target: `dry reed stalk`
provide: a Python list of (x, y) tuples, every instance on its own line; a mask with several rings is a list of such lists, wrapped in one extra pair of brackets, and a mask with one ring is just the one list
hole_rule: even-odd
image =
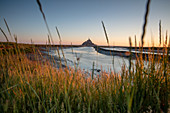
[(159, 40), (161, 46), (161, 19), (159, 22)]
[(107, 43), (109, 47), (109, 41), (105, 27), (103, 22), (102, 20), (102, 24), (104, 31), (107, 42)]
[(167, 44), (168, 32), (166, 31), (165, 43), (166, 46)]
[(9, 42), (8, 38), (4, 31), (3, 31), (1, 27), (0, 28), (1, 31), (5, 37), (7, 42)]
[(144, 21), (143, 28), (143, 32), (141, 38), (142, 48), (144, 44), (144, 38), (146, 30), (146, 27), (148, 19), (149, 10), (150, 2), (152, 0), (148, 0), (147, 3), (145, 16)]
[(60, 46), (61, 44), (61, 38), (58, 28), (56, 26), (57, 35), (58, 33), (59, 40)]
[[(106, 30), (103, 20), (102, 22), (101, 20), (104, 31), (107, 42), (109, 48), (110, 47), (109, 42), (108, 36)], [(111, 49), (110, 51), (110, 55), (112, 55), (113, 57), (112, 62), (114, 73), (115, 71), (114, 64), (114, 53), (111, 53)]]
[(14, 34), (14, 39), (17, 44), (17, 35)]
[(31, 44), (33, 44), (32, 37), (31, 39)]
[(50, 37), (52, 42), (53, 45), (54, 43), (54, 41), (53, 41), (51, 33), (49, 28), (48, 25), (45, 15), (42, 9), (42, 6), (39, 0), (37, 0), (37, 4), (39, 5), (40, 12), (41, 12), (45, 23)]
[(48, 44), (51, 45), (51, 43), (49, 35), (48, 36)]
[(136, 36), (135, 34), (135, 49), (137, 47), (137, 43)]
[[(61, 47), (62, 54), (65, 62), (65, 66), (67, 67), (67, 63), (64, 53), (61, 43), (61, 36), (57, 27), (56, 26), (56, 30), (59, 38), (59, 42)], [(59, 55), (59, 52), (58, 53)]]
[(131, 37), (129, 37), (129, 44), (131, 48), (132, 46), (132, 44)]
[(170, 47), (170, 35), (169, 38), (169, 42), (168, 47)]
[(4, 21), (8, 31), (12, 41), (13, 41), (13, 39), (11, 33), (11, 32), (8, 25), (6, 20), (5, 19), (4, 17)]
[(129, 37), (129, 43), (130, 47), (129, 50), (130, 54), (129, 61), (129, 72), (131, 78), (131, 56), (132, 58), (131, 48), (132, 46), (131, 37)]

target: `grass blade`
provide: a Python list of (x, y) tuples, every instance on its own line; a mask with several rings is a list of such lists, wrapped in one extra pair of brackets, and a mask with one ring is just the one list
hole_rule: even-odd
[(18, 86), (19, 85), (21, 84), (17, 84), (15, 85), (14, 85), (10, 87), (5, 90), (0, 92), (1, 93), (2, 93), (9, 90)]

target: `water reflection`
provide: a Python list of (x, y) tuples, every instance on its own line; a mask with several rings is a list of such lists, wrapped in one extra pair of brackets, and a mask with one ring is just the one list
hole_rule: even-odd
[[(69, 48), (63, 49), (63, 51), (67, 61), (67, 64), (72, 67), (74, 67), (74, 64), (76, 64), (83, 70), (91, 72), (90, 71), (92, 70), (93, 66), (93, 61), (94, 63), (94, 68), (97, 73), (101, 71), (99, 70), (104, 70), (108, 72), (111, 70), (113, 70), (113, 66), (116, 72), (120, 72), (122, 65), (125, 65), (128, 69), (129, 63), (128, 59), (118, 56), (110, 56), (101, 54), (96, 52), (94, 48), (92, 47), (79, 47), (77, 48)], [(57, 56), (57, 54), (56, 49), (52, 49), (50, 53), (53, 56)], [(62, 54), (61, 49), (60, 52), (59, 50), (60, 54), (63, 58)], [(113, 57), (114, 59), (114, 67), (113, 64)], [(134, 62), (134, 61), (135, 60), (131, 61)]]

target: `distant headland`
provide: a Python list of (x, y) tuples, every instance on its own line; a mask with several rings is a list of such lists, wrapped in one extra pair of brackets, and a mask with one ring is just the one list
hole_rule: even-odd
[(83, 45), (81, 46), (86, 46), (90, 47), (97, 46), (89, 39), (81, 44)]

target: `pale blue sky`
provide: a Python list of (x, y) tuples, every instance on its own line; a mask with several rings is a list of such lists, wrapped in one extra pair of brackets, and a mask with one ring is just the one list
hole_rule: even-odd
[[(71, 42), (74, 44), (80, 44), (84, 41), (90, 38), (94, 43), (102, 45), (107, 44), (106, 41), (101, 23), (101, 21), (104, 21), (111, 45), (114, 43), (114, 45), (128, 45), (128, 39), (130, 35), (133, 42), (136, 34), (138, 42), (140, 39), (142, 30), (143, 22), (145, 11), (145, 7), (147, 0), (40, 0), (43, 10), (45, 14), (55, 43), (58, 43), (58, 37), (55, 28), (56, 25), (60, 32), (62, 39), (62, 44), (70, 44)], [(8, 33), (3, 20), (4, 17), (7, 21), (12, 33), (17, 35), (20, 42), (30, 43), (30, 39), (32, 39), (34, 43), (45, 43), (47, 39), (47, 30), (38, 6), (35, 0), (0, 0), (0, 26), (6, 33), (8, 36)], [(151, 4), (149, 16), (149, 22), (147, 26), (147, 33), (145, 39), (145, 45), (148, 45), (148, 42), (151, 42), (151, 32), (152, 32), (155, 42), (158, 42), (158, 28), (159, 20), (162, 19), (162, 24), (164, 35), (166, 30), (170, 31), (170, 14), (169, 16), (170, 8), (170, 0), (151, 0)], [(0, 40), (5, 42), (5, 37), (0, 32)]]

